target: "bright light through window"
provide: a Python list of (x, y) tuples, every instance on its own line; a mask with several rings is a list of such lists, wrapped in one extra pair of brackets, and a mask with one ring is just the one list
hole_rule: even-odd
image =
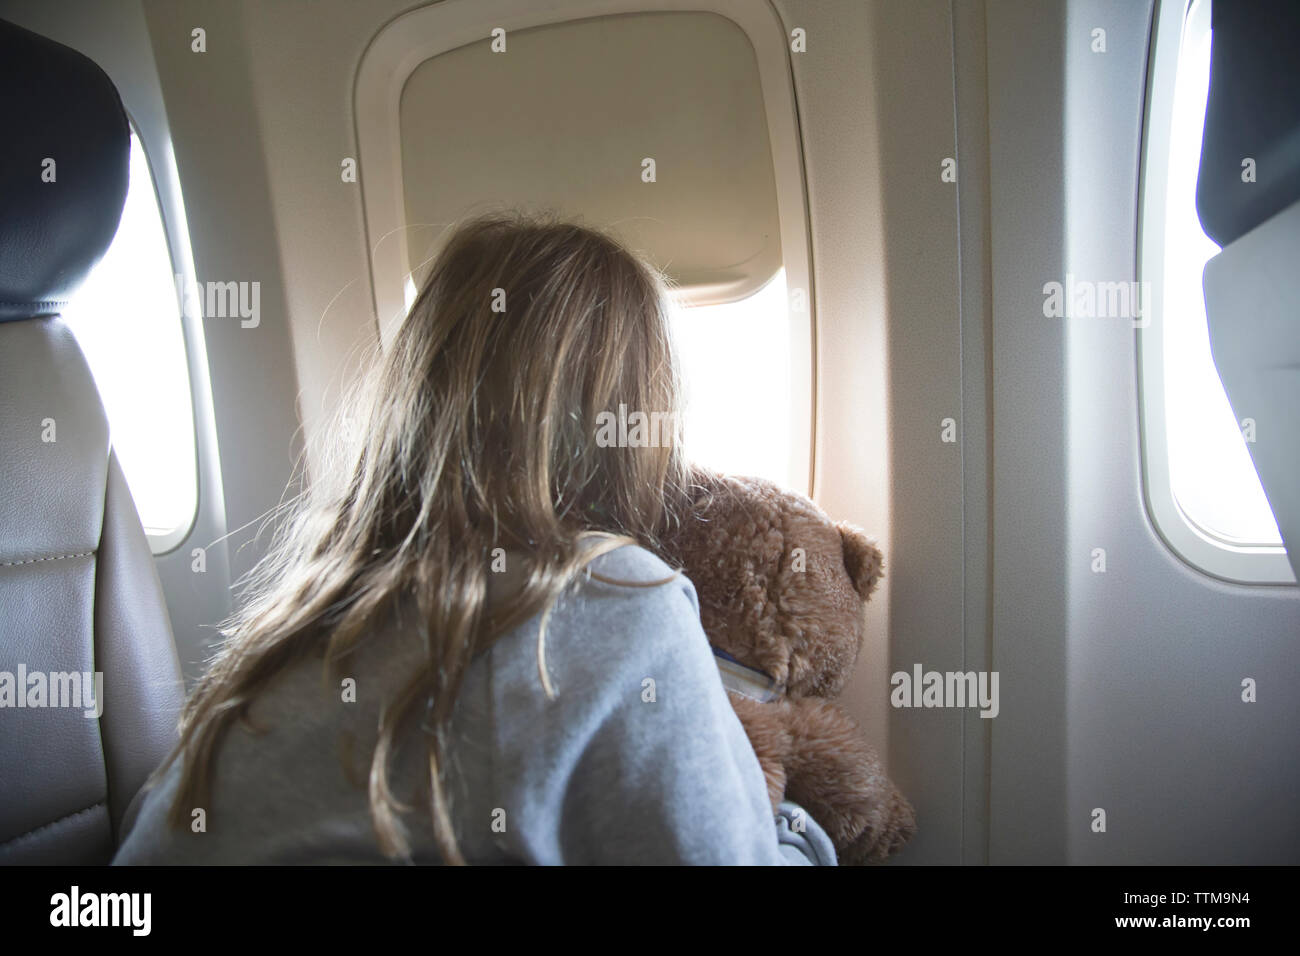
[(764, 477), (786, 486), (790, 483), (790, 441), (791, 387), (789, 343), (791, 334), (784, 269), (779, 271), (760, 291), (739, 302), (715, 306), (677, 307), (674, 319), (674, 337), (681, 360), (686, 396), (684, 423), (686, 454), (690, 460), (727, 472)]
[(159, 539), (170, 539), (189, 528), (197, 508), (196, 448), (189, 381), (179, 303), (166, 236), (148, 163), (139, 139), (133, 132), (131, 139), (130, 186), (119, 228), (109, 249), (62, 315), (77, 339), (93, 373), (109, 422), (112, 441), (144, 527), (157, 551)]
[(1220, 249), (1202, 230), (1196, 208), (1196, 188), (1209, 79), (1211, 30), (1209, 2), (1198, 0), (1189, 11), (1177, 66), (1170, 137), (1162, 286), (1163, 290), (1164, 396), (1171, 484), (1175, 500), (1186, 517), (1203, 531), (1234, 544), (1281, 545), (1282, 539), (1212, 359), (1202, 288), (1204, 264)]

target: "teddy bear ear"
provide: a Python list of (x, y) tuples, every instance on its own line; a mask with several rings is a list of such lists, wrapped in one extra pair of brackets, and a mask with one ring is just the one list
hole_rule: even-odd
[(842, 541), (844, 564), (858, 594), (865, 600), (873, 593), (883, 572), (883, 555), (873, 540), (858, 528), (850, 524), (842, 522), (836, 525)]

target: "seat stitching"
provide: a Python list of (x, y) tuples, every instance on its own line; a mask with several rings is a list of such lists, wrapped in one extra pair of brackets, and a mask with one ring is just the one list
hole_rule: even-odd
[(80, 810), (76, 811), (3, 841), (0, 846), (7, 846), (11, 844), (28, 838), (41, 831), (60, 824), (74, 817), (83, 815), (100, 807), (106, 807), (106, 801), (100, 801)]
[(97, 552), (91, 551), (73, 554), (60, 555), (12, 562), (0, 562), (0, 567), (7, 567), (23, 565), (48, 561), (53, 561), (76, 558), (94, 555)]

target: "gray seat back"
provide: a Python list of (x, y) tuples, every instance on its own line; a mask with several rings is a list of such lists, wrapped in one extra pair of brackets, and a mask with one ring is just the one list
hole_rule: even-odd
[(0, 154), (0, 863), (103, 863), (111, 859), (129, 802), (174, 743), (184, 684), (152, 555), (112, 447), (105, 413), (82, 351), (57, 313), (102, 255), (116, 232), (128, 185), (129, 127), (116, 89), (96, 64), (68, 48), (0, 20), (0, 60), (8, 66), (9, 87), (0, 90), (7, 140)]

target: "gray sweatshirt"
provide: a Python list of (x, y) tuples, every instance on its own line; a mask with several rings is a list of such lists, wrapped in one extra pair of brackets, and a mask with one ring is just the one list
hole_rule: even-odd
[[(585, 580), (558, 602), (546, 627), (546, 664), (556, 697), (548, 700), (538, 673), (536, 619), (504, 636), (472, 661), (453, 711), (447, 790), (461, 852), (470, 864), (834, 864), (834, 852), (823, 830), (792, 803), (774, 817), (758, 761), (730, 705), (699, 619), (695, 589), (683, 576), (667, 585), (637, 588)], [(128, 832), (114, 861), (119, 864), (384, 863), (372, 825), (364, 784), (381, 704), (403, 684), (423, 655), (413, 629), (396, 619), (367, 643), (340, 677), (355, 680), (355, 701), (338, 681), (325, 686), (321, 658), (298, 661), (252, 704), (251, 718), (259, 733), (236, 725), (219, 746), (209, 806), (186, 809), (191, 825), (173, 830), (165, 819), (179, 780), (179, 761), (128, 810)], [(422, 746), (403, 747), (390, 772), (394, 793), (412, 808), (402, 816), (415, 863), (440, 863), (429, 820), (427, 773)], [(592, 569), (609, 578), (649, 582), (672, 574), (663, 561), (641, 548), (625, 547), (593, 561)]]

